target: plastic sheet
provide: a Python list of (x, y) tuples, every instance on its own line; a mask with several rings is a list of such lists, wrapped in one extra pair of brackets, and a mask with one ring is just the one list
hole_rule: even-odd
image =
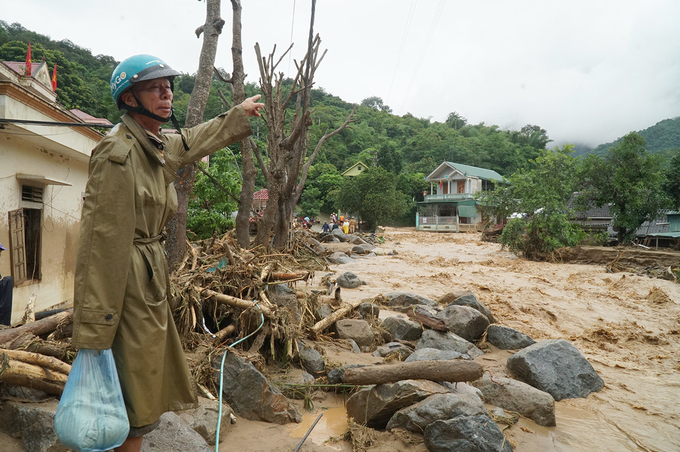
[(110, 349), (101, 351), (80, 349), (74, 362), (66, 383), (55, 417), (55, 430), (62, 444), (77, 451), (88, 452), (104, 452), (119, 446), (125, 441), (129, 432), (129, 423), (113, 356)]

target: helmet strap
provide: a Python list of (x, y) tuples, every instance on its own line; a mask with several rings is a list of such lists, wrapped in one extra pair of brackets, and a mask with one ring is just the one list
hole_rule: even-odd
[(155, 114), (145, 108), (141, 101), (137, 97), (131, 89), (130, 92), (137, 103), (137, 107), (133, 107), (127, 104), (123, 100), (122, 103), (121, 108), (126, 110), (140, 114), (151, 118), (157, 121), (164, 123), (169, 121), (172, 116), (165, 118)]

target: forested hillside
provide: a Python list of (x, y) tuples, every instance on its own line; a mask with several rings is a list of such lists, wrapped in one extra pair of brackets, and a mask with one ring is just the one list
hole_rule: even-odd
[[(369, 167), (379, 167), (392, 174), (397, 188), (408, 201), (410, 209), (402, 218), (412, 220), (415, 201), (422, 199), (422, 191), (430, 186), (423, 179), (444, 160), (492, 169), (507, 177), (519, 170), (531, 170), (535, 160), (550, 143), (548, 132), (537, 125), (527, 125), (518, 130), (503, 130), (496, 125), (472, 124), (453, 110), (443, 123), (406, 114), (398, 117), (379, 97), (371, 97), (364, 100), (358, 108), (352, 125), (326, 141), (310, 172), (301, 200), (302, 211), (310, 216), (337, 209), (338, 195), (344, 180), (341, 173), (359, 160)], [(112, 57), (104, 55), (93, 56), (90, 51), (67, 40), (56, 42), (46, 36), (27, 30), (20, 25), (0, 22), (0, 61), (24, 61), (29, 41), (31, 42), (33, 62), (44, 58), (51, 69), (56, 62), (58, 69), (58, 102), (69, 108), (78, 108), (90, 114), (117, 122), (120, 116), (111, 99), (109, 87), (110, 76), (117, 63)], [(313, 109), (309, 145), (311, 151), (323, 134), (339, 127), (354, 106), (320, 88), (313, 91), (311, 104)], [(641, 132), (652, 152), (677, 148), (680, 137), (680, 118), (666, 120)], [(175, 110), (182, 125), (194, 81), (193, 75), (187, 74), (175, 79)], [(209, 119), (228, 109), (219, 93), (230, 99), (231, 91), (227, 84), (215, 78), (204, 118)], [(238, 171), (237, 158), (216, 159), (215, 171)], [(261, 147), (265, 147), (266, 127), (262, 121), (255, 121), (254, 137)], [(197, 209), (208, 210), (217, 203), (203, 198)], [(259, 88), (252, 83), (245, 87), (248, 95), (256, 94)], [(611, 143), (594, 149), (603, 154)], [(220, 210), (227, 213), (232, 206), (224, 205)], [(284, 88), (290, 89), (292, 81), (284, 82)], [(257, 188), (264, 188), (264, 181), (260, 178)], [(238, 146), (232, 149), (238, 157)], [(239, 185), (232, 190), (241, 190)]]
[[(652, 153), (660, 153), (666, 156), (671, 155), (673, 150), (680, 148), (680, 117), (669, 119), (665, 119), (648, 128), (638, 132), (645, 140), (647, 150)], [(619, 143), (623, 140), (620, 138), (613, 142), (602, 144), (596, 147), (593, 152), (599, 155), (605, 155), (606, 151)]]

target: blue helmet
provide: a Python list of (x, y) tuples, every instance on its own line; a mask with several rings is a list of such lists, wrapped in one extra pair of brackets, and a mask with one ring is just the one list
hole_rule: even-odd
[(128, 58), (121, 62), (113, 72), (111, 79), (111, 94), (119, 110), (122, 104), (121, 98), (122, 94), (131, 88), (133, 84), (141, 81), (159, 78), (169, 78), (173, 80), (175, 76), (182, 75), (174, 70), (161, 59), (150, 55), (140, 54)]

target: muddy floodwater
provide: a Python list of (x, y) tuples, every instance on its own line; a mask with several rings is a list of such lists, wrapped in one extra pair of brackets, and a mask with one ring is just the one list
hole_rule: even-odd
[[(604, 266), (556, 263), (528, 262), (500, 249), (498, 244), (483, 242), (478, 234), (451, 234), (417, 233), (412, 229), (387, 229), (381, 252), (396, 251), (396, 256), (382, 255), (332, 267), (338, 274), (348, 271), (355, 273), (368, 284), (356, 289), (343, 291), (344, 300), (361, 299), (392, 291), (411, 292), (435, 299), (448, 292), (470, 290), (491, 309), (499, 323), (522, 331), (538, 341), (546, 339), (565, 339), (571, 341), (585, 356), (604, 380), (605, 387), (587, 398), (564, 400), (556, 403), (557, 427), (542, 427), (524, 418), (504, 431), (517, 452), (554, 451), (565, 452), (588, 451), (680, 451), (680, 284), (630, 273), (610, 273)], [(324, 443), (325, 439), (342, 434), (345, 430), (341, 399), (325, 397), (318, 405), (318, 410), (305, 415), (306, 426), (295, 426), (291, 433), (296, 437), (307, 430), (320, 411), (328, 411), (327, 423), (317, 425), (319, 432), (307, 440), (302, 450), (352, 450), (346, 443)], [(504, 362), (511, 353), (489, 347), (484, 356), (475, 359), (495, 376), (508, 376)], [(388, 444), (376, 444), (367, 450), (381, 451), (396, 450), (425, 450), (423, 445), (403, 444), (396, 438)], [(354, 359), (350, 353), (344, 354), (329, 350), (325, 359), (350, 363)]]
[[(346, 271), (354, 272), (367, 283), (359, 288), (343, 290), (342, 295), (346, 301), (368, 298), (387, 292), (410, 292), (436, 299), (449, 292), (470, 290), (491, 310), (499, 323), (524, 332), (537, 341), (548, 339), (567, 339), (582, 352), (605, 382), (604, 388), (584, 399), (568, 399), (556, 403), (556, 427), (545, 428), (523, 418), (503, 431), (517, 452), (628, 452), (680, 452), (680, 284), (630, 273), (611, 273), (602, 265), (528, 262), (500, 249), (500, 245), (481, 241), (479, 234), (454, 234), (416, 233), (413, 228), (386, 229), (386, 242), (378, 250), (381, 255), (331, 267), (337, 276)], [(227, 432), (226, 440), (221, 442), (220, 450), (258, 452), (293, 451), (319, 414), (325, 413), (300, 450), (309, 452), (352, 451), (352, 445), (340, 439), (347, 429), (347, 419), (343, 405), (344, 395), (319, 392), (313, 394), (314, 410), (306, 413), (300, 401), (295, 401), (304, 419), (302, 424), (277, 425), (238, 418), (235, 425), (222, 426)], [(395, 433), (380, 433), (375, 442), (365, 450), (383, 452), (399, 451), (418, 452), (426, 450), (420, 437), (415, 439)], [(336, 365), (353, 363), (372, 364), (383, 360), (365, 353), (358, 355), (331, 342), (319, 342), (326, 352), (325, 361)], [(482, 346), (486, 354), (475, 360), (495, 376), (508, 376), (505, 363), (511, 352)], [(299, 290), (318, 288), (325, 272), (318, 272), (309, 286), (299, 283)], [(1, 438), (0, 451), (18, 450), (10, 438)], [(394, 249), (397, 255), (386, 255)]]

